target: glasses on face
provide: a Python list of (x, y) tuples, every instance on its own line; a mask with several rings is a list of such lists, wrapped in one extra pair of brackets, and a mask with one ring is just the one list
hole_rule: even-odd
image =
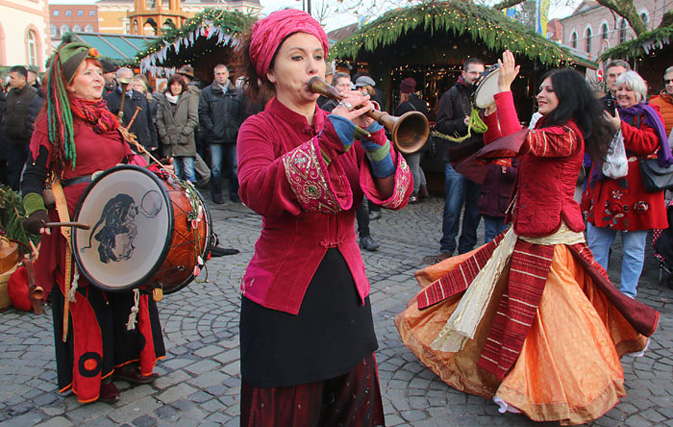
[(673, 83), (673, 79), (665, 79), (664, 82), (665, 84), (669, 84)]

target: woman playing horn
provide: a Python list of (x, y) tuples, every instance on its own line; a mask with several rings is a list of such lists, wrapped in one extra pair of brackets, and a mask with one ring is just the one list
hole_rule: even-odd
[[(316, 75), (324, 78), (328, 41), (320, 24), (304, 12), (289, 9), (273, 13), (253, 26), (250, 39), (245, 46), (249, 85), (256, 86), (258, 78), (276, 92), (264, 111), (244, 121), (238, 136), (240, 195), (243, 202), (263, 217), (263, 229), (241, 284), (242, 300), (240, 325), (242, 385), (241, 392), (241, 425), (346, 425), (369, 426), (383, 424), (383, 411), (374, 352), (377, 346), (369, 300), (369, 287), (354, 230), (355, 211), (366, 193), (367, 198), (389, 209), (401, 209), (412, 191), (410, 172), (402, 157), (392, 147), (380, 125), (364, 115), (372, 107), (368, 97), (352, 92), (329, 115), (316, 106), (317, 95), (308, 90), (308, 81)], [(356, 125), (368, 131), (371, 136), (357, 140)]]

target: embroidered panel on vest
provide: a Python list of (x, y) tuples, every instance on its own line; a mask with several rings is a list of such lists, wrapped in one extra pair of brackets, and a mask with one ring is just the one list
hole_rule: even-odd
[(529, 330), (536, 316), (537, 309), (548, 277), (554, 251), (554, 245), (538, 245), (518, 240), (514, 249), (511, 260), (507, 292), (502, 295), (496, 315), (480, 358), (477, 365), (492, 373), (499, 379), (503, 379), (515, 362), (519, 355)]
[(323, 213), (335, 213), (341, 211), (342, 209), (324, 174), (318, 157), (320, 154), (316, 149), (312, 139), (282, 156), (282, 160), (285, 167), (286, 176), (292, 190), (296, 196), (303, 209), (307, 211), (315, 211)]
[(440, 302), (460, 292), (465, 291), (488, 261), (496, 248), (500, 243), (504, 237), (504, 233), (502, 233), (490, 242), (483, 246), (472, 256), (452, 270), (446, 273), (426, 288), (423, 292), (418, 295), (417, 300), (418, 308), (423, 309)]

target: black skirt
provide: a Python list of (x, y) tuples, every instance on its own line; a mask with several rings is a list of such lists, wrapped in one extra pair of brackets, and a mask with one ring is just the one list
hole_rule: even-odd
[(245, 381), (257, 387), (285, 387), (327, 380), (350, 372), (365, 356), (375, 351), (378, 346), (374, 330), (369, 297), (362, 306), (353, 278), (341, 253), (335, 248), (329, 248), (308, 287), (298, 314), (294, 315), (266, 308), (244, 297), (242, 299), (240, 326), (242, 376)]

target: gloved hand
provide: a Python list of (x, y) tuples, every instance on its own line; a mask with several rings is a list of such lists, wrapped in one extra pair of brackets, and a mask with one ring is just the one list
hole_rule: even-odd
[(49, 218), (47, 212), (44, 210), (38, 210), (29, 215), (22, 223), (23, 228), (30, 233), (35, 234), (40, 234), (40, 230), (44, 227), (44, 223), (49, 222)]

